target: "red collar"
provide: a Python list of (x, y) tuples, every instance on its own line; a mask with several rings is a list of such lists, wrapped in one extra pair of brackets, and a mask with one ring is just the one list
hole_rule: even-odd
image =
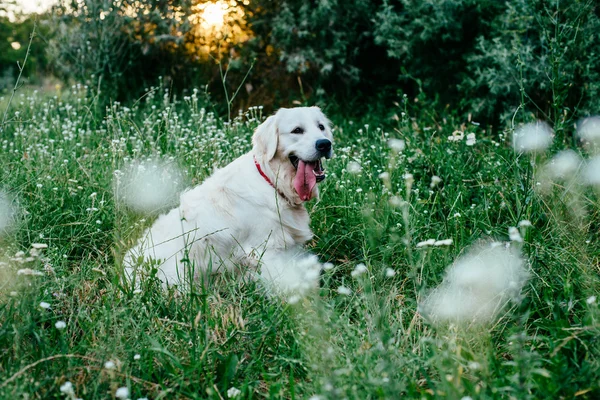
[(269, 185), (271, 185), (276, 191), (289, 205), (293, 206), (297, 206), (299, 205), (292, 202), (278, 189), (264, 172), (261, 167), (255, 156), (253, 156), (254, 162), (255, 165), (259, 173)]
[(274, 184), (272, 182), (269, 178), (263, 171), (255, 156), (253, 156), (255, 165), (257, 169), (260, 174), (271, 186), (275, 188)]

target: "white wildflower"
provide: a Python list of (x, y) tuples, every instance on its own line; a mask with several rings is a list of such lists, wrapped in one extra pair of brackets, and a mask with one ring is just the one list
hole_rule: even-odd
[(435, 244), (436, 240), (434, 239), (427, 239), (429, 240), (422, 241), (418, 243), (417, 243), (416, 247), (418, 248), (430, 246)]
[(303, 295), (313, 289), (318, 287), (318, 283), (322, 267), (315, 255), (298, 251), (291, 250), (282, 252), (265, 254), (261, 260), (262, 264), (261, 268), (260, 277), (270, 290), (282, 294), (294, 294)]
[(62, 321), (57, 321), (55, 324), (56, 329), (60, 330), (65, 329), (67, 325), (66, 322), (61, 320)]
[(390, 268), (386, 268), (385, 273), (386, 277), (392, 277), (396, 275), (396, 271), (394, 269)]
[(121, 399), (128, 399), (129, 397), (129, 391), (128, 387), (121, 387), (117, 389), (115, 393), (115, 397)]
[(430, 188), (434, 188), (439, 185), (442, 181), (442, 180), (439, 176), (433, 175), (431, 179)]
[(40, 302), (39, 307), (40, 305), (40, 308), (44, 309), (48, 309), (52, 306), (49, 303), (45, 302)]
[(384, 180), (384, 181), (389, 180), (390, 176), (391, 175), (387, 172), (383, 172), (378, 175), (379, 179)]
[(549, 178), (557, 180), (567, 179), (573, 177), (582, 163), (582, 159), (577, 152), (570, 150), (564, 150), (558, 153), (545, 165), (543, 169)]
[(365, 264), (361, 263), (357, 265), (356, 265), (354, 269), (351, 273), (352, 278), (353, 277), (356, 277), (361, 275), (368, 271), (368, 270)]
[(331, 270), (335, 267), (334, 266), (332, 263), (328, 262), (327, 262), (323, 264), (323, 269), (326, 270)]
[(414, 176), (410, 173), (405, 173), (403, 176), (403, 177), (405, 181), (407, 186), (411, 186), (413, 184), (414, 180)]
[(114, 369), (116, 366), (116, 364), (112, 361), (109, 360), (104, 363), (104, 368), (110, 370)]
[(60, 387), (60, 392), (70, 397), (74, 397), (75, 395), (75, 393), (73, 385), (69, 380), (62, 385)]
[(528, 220), (522, 220), (518, 223), (518, 227), (531, 227), (532, 225), (532, 223)]
[(477, 370), (481, 368), (481, 364), (477, 362), (473, 361), (470, 361), (468, 364), (468, 368), (473, 370)]
[(527, 124), (515, 131), (513, 138), (513, 146), (516, 152), (537, 152), (546, 150), (552, 142), (553, 138), (552, 130), (548, 124), (539, 120), (538, 122)]
[(527, 280), (529, 275), (526, 269), (526, 265), (517, 249), (511, 246), (503, 246), (490, 243), (482, 245), (477, 245), (448, 268), (443, 282), (427, 296), (420, 306), (420, 312), (434, 322), (448, 321), (463, 322), (487, 322), (493, 319), (509, 300), (519, 301), (521, 289)]
[(596, 143), (600, 143), (600, 116), (594, 116), (581, 120), (577, 125), (577, 133), (580, 138), (589, 142)]
[(358, 174), (362, 171), (362, 167), (361, 166), (358, 162), (354, 161), (349, 161), (346, 168), (349, 173), (354, 174)]
[(600, 185), (600, 155), (589, 160), (586, 165), (583, 172), (584, 179), (587, 184), (594, 185)]
[(351, 295), (352, 292), (351, 289), (348, 288), (344, 286), (339, 286), (337, 290), (338, 293), (344, 295), (348, 296)]
[(596, 301), (596, 296), (592, 295), (593, 296), (588, 297), (586, 301), (587, 304), (590, 305), (594, 304)]
[(400, 139), (391, 139), (388, 141), (388, 145), (394, 152), (399, 153), (406, 149), (406, 144), (404, 140)]
[(48, 245), (44, 243), (32, 243), (31, 246), (34, 249), (39, 250), (48, 248)]
[(390, 205), (394, 206), (395, 207), (399, 207), (403, 204), (403, 200), (400, 197), (396, 196), (391, 196), (389, 200)]
[(434, 246), (448, 246), (452, 245), (453, 241), (453, 239), (449, 238), (450, 239), (438, 240), (433, 243)]
[(448, 137), (448, 141), (453, 142), (455, 142), (462, 141), (464, 137), (464, 132), (456, 130), (456, 131), (453, 132), (451, 136)]
[(116, 197), (125, 203), (133, 209), (140, 212), (151, 212), (173, 204), (178, 200), (178, 194), (183, 182), (183, 175), (174, 165), (159, 161), (153, 161), (145, 163), (137, 160), (127, 167), (121, 178), (115, 180), (114, 185)]
[(466, 138), (466, 145), (469, 146), (473, 146), (476, 142), (476, 137), (475, 133), (469, 133)]
[(236, 398), (240, 396), (242, 391), (234, 387), (232, 387), (227, 390), (227, 394), (228, 398)]
[(7, 195), (0, 191), (0, 234), (11, 226), (14, 221), (15, 214), (15, 210), (12, 204)]
[(35, 270), (28, 268), (24, 268), (26, 269), (20, 269), (17, 271), (17, 275), (40, 276), (43, 276), (44, 274), (43, 272)]
[(509, 237), (510, 240), (516, 242), (523, 242), (523, 239), (519, 231), (516, 227), (509, 227), (508, 231)]

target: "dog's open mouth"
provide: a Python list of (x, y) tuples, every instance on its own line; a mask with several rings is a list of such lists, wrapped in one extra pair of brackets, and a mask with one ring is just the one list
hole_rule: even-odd
[(294, 155), (289, 156), (290, 161), (296, 170), (296, 175), (294, 179), (294, 186), (298, 194), (303, 201), (309, 201), (312, 197), (312, 191), (317, 182), (320, 182), (324, 180), (326, 176), (320, 159), (313, 161), (305, 161), (300, 159)]
[[(303, 161), (307, 167), (312, 168), (312, 173), (315, 175), (317, 183), (323, 181), (326, 177), (322, 163), (320, 159), (311, 162)], [(296, 170), (298, 170), (299, 162), (301, 161), (298, 157), (294, 155), (290, 155), (289, 158), (292, 164)]]

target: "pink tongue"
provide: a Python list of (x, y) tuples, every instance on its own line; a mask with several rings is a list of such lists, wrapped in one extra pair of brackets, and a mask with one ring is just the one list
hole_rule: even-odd
[(296, 176), (294, 180), (294, 186), (298, 194), (303, 201), (307, 201), (311, 199), (312, 194), (312, 190), (316, 184), (316, 177), (313, 171), (316, 166), (316, 162), (309, 163), (299, 160), (298, 165)]

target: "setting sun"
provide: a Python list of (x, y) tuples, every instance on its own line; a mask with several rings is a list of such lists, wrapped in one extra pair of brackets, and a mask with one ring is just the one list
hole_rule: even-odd
[(201, 16), (202, 24), (207, 28), (212, 28), (219, 29), (224, 23), (225, 17), (228, 11), (228, 4), (222, 1), (218, 1), (213, 3), (206, 3), (201, 6)]

